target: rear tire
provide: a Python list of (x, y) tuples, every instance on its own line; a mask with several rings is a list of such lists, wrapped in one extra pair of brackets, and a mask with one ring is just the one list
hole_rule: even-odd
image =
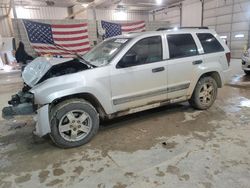
[(189, 101), (190, 105), (196, 109), (201, 110), (205, 110), (211, 107), (213, 104), (217, 96), (217, 92), (218, 88), (216, 81), (211, 77), (202, 77), (198, 82), (194, 90), (191, 98)]
[(246, 75), (250, 75), (250, 71), (244, 70), (244, 71)]
[(99, 127), (99, 116), (97, 112), (93, 106), (88, 102), (82, 99), (72, 99), (70, 100), (66, 100), (58, 104), (51, 109), (50, 117), (51, 131), (50, 136), (53, 142), (58, 146), (62, 148), (68, 148), (77, 147), (87, 143), (95, 136), (98, 131)]

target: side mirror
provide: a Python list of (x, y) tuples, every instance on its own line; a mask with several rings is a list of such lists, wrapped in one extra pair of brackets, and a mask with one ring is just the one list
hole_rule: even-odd
[(125, 67), (134, 66), (132, 65), (136, 64), (137, 59), (137, 55), (135, 54), (126, 54), (122, 59), (119, 64), (119, 66), (123, 68)]

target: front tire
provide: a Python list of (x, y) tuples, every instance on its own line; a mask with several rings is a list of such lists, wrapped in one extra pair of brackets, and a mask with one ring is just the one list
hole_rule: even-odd
[(217, 92), (218, 88), (216, 81), (211, 77), (202, 77), (197, 83), (192, 96), (190, 100), (189, 101), (190, 105), (196, 109), (201, 110), (205, 110), (211, 107), (215, 100), (217, 96)]
[(99, 127), (99, 116), (97, 112), (93, 106), (88, 102), (82, 99), (73, 99), (69, 100), (66, 100), (60, 103), (53, 107), (52, 107), (50, 116), (51, 130), (50, 136), (53, 142), (58, 146), (62, 148), (68, 148), (77, 147), (87, 143), (95, 136), (98, 131)]
[(246, 75), (250, 75), (250, 71), (244, 70), (244, 71)]

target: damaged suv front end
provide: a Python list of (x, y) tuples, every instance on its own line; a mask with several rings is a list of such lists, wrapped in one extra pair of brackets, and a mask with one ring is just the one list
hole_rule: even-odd
[[(2, 117), (5, 119), (10, 119), (20, 115), (35, 115), (36, 125), (36, 129), (34, 133), (39, 136), (44, 136), (50, 132), (49, 113), (49, 104), (52, 99), (59, 96), (50, 96), (52, 95), (60, 95), (60, 91), (65, 90), (65, 92), (69, 91), (72, 86), (76, 84), (79, 80), (74, 79), (71, 75), (78, 72), (92, 68), (90, 65), (83, 63), (81, 59), (65, 58), (37, 57), (34, 61), (27, 65), (22, 73), (22, 78), (24, 82), (24, 85), (21, 91), (16, 94), (12, 96), (10, 101), (8, 101), (9, 106), (3, 108), (2, 113)], [(70, 78), (64, 77), (59, 77), (63, 75), (68, 75)], [(59, 93), (55, 92), (58, 91)]]

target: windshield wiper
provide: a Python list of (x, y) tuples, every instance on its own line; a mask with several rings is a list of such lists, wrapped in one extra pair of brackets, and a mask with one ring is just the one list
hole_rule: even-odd
[(85, 64), (90, 67), (94, 68), (97, 66), (93, 65), (87, 61), (81, 56), (77, 54), (75, 54), (80, 61), (81, 62)]

